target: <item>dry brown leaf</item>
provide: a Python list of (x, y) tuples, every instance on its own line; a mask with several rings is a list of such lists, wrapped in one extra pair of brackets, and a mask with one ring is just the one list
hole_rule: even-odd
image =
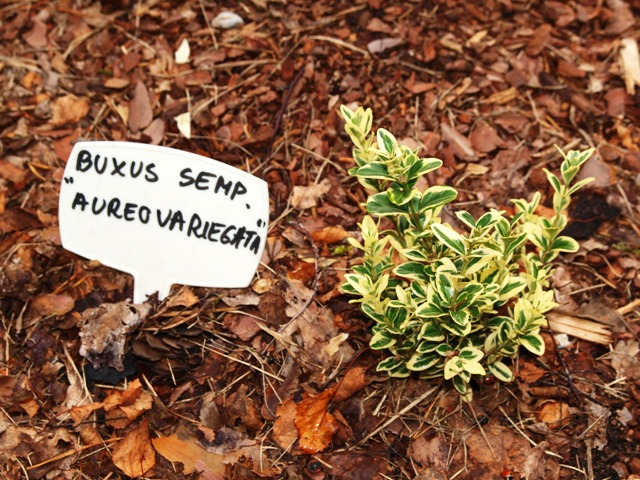
[(569, 405), (567, 403), (559, 401), (548, 401), (543, 404), (538, 414), (538, 419), (542, 422), (546, 423), (550, 429), (554, 430), (569, 423), (570, 419)]
[(400, 38), (382, 38), (371, 41), (367, 44), (367, 48), (370, 53), (380, 53), (384, 51), (395, 47), (403, 43), (403, 40)]
[(297, 186), (293, 187), (291, 195), (291, 206), (298, 209), (303, 210), (317, 206), (321, 197), (329, 191), (331, 187), (330, 181), (325, 178), (320, 183), (308, 186)]
[(225, 316), (223, 323), (231, 332), (238, 336), (242, 341), (247, 341), (254, 337), (261, 329), (257, 322), (257, 320), (250, 316), (241, 314), (236, 315), (234, 314), (230, 314)]
[(71, 95), (67, 95), (56, 98), (51, 105), (52, 115), (50, 122), (52, 125), (57, 126), (76, 123), (86, 116), (88, 114), (90, 107), (90, 103), (88, 97), (76, 97)]
[(272, 438), (282, 450), (288, 450), (298, 438), (298, 433), (294, 422), (297, 414), (297, 405), (292, 399), (286, 399), (283, 403), (278, 406), (276, 412), (276, 419), (273, 425)]
[(372, 380), (366, 377), (367, 367), (351, 367), (345, 374), (343, 378), (337, 386), (333, 399), (334, 402), (339, 402), (350, 397), (358, 391), (370, 384)]
[(444, 122), (441, 126), (442, 135), (444, 140), (452, 147), (454, 152), (460, 159), (470, 161), (477, 160), (478, 158), (468, 138), (463, 135), (453, 127), (445, 123)]
[(627, 2), (620, 0), (607, 0), (607, 5), (612, 11), (608, 19), (608, 23), (605, 32), (608, 34), (617, 35), (637, 24), (633, 13)]
[(301, 402), (297, 407), (297, 413), (294, 422), (300, 436), (299, 445), (304, 452), (310, 454), (314, 454), (320, 452), (328, 447), (337, 428), (337, 421), (335, 416), (327, 411), (327, 407), (335, 392), (335, 388), (331, 388), (318, 395), (308, 397)]
[(47, 34), (47, 28), (46, 23), (41, 20), (37, 15), (33, 20), (33, 26), (31, 30), (25, 35), (24, 40), (32, 47), (36, 49), (46, 47), (48, 43)]
[(108, 411), (106, 415), (106, 423), (116, 428), (124, 428), (136, 419), (152, 408), (153, 404), (153, 397), (148, 391), (142, 391), (133, 404), (127, 404), (121, 405)]
[(504, 141), (499, 136), (495, 129), (484, 121), (481, 121), (476, 125), (471, 134), (469, 139), (471, 143), (476, 150), (485, 153), (493, 152), (496, 148), (504, 146)]
[(73, 298), (68, 293), (64, 293), (60, 294), (45, 294), (37, 296), (32, 301), (29, 308), (29, 316), (37, 317), (39, 318), (45, 316), (52, 315), (54, 316), (66, 314), (74, 308), (75, 302)]
[(128, 124), (131, 131), (136, 132), (148, 126), (153, 119), (152, 107), (148, 91), (143, 82), (139, 81), (136, 85), (133, 96), (129, 104), (129, 113)]
[(127, 434), (124, 438), (115, 445), (112, 458), (114, 465), (130, 477), (136, 477), (144, 475), (146, 472), (155, 466), (155, 452), (152, 447), (149, 437), (148, 420), (144, 420)]
[(339, 226), (329, 226), (313, 232), (312, 231), (311, 236), (316, 243), (323, 245), (329, 245), (341, 242), (350, 235), (344, 228), (338, 225)]
[(223, 462), (224, 455), (215, 453), (211, 453), (198, 445), (196, 439), (186, 434), (177, 435), (177, 433), (167, 437), (160, 437), (152, 440), (153, 446), (157, 452), (171, 462), (178, 462), (183, 464), (183, 474), (190, 474), (196, 469), (204, 475), (206, 471), (207, 478), (214, 480), (224, 480), (225, 476), (225, 466)]

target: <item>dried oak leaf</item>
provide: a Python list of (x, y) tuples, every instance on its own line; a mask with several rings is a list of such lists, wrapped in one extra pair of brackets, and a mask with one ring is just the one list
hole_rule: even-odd
[(330, 190), (331, 186), (330, 181), (325, 178), (320, 183), (309, 186), (295, 186), (292, 191), (291, 198), (291, 206), (301, 210), (308, 209), (317, 206), (321, 197)]
[(157, 452), (171, 462), (178, 462), (183, 464), (183, 474), (189, 474), (197, 469), (202, 475), (211, 480), (223, 480), (225, 477), (225, 466), (223, 462), (224, 455), (215, 453), (210, 453), (199, 445), (195, 438), (185, 433), (180, 433), (165, 437), (161, 437), (151, 440), (153, 446)]
[(32, 319), (41, 318), (45, 316), (56, 316), (66, 314), (74, 308), (75, 302), (73, 298), (68, 293), (63, 293), (61, 294), (43, 294), (38, 296), (33, 299), (29, 306), (28, 316)]
[(137, 426), (127, 433), (127, 435), (114, 446), (112, 458), (114, 465), (131, 478), (141, 476), (156, 465), (155, 452), (151, 444), (149, 436), (148, 421), (144, 420)]
[(453, 127), (444, 123), (441, 126), (442, 135), (444, 140), (452, 147), (455, 154), (457, 156), (462, 160), (473, 161), (478, 159), (477, 154), (475, 152), (469, 139), (459, 132)]
[(136, 85), (133, 96), (129, 104), (129, 115), (128, 124), (131, 131), (136, 132), (148, 126), (153, 119), (152, 106), (148, 91), (143, 82), (139, 81)]
[(300, 437), (299, 446), (305, 453), (314, 454), (326, 449), (329, 445), (338, 427), (336, 417), (327, 411), (327, 406), (334, 396), (335, 388), (331, 388), (315, 396), (311, 396), (304, 399), (297, 407), (297, 413), (294, 422)]

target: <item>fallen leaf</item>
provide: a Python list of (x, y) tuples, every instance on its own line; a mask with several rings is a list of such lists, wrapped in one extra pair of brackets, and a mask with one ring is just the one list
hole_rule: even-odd
[(189, 435), (181, 433), (180, 437), (176, 434), (166, 437), (160, 437), (151, 440), (153, 446), (158, 453), (171, 462), (178, 462), (183, 464), (183, 474), (190, 474), (197, 468), (199, 472), (206, 472), (209, 478), (213, 480), (224, 480), (226, 469), (223, 460), (225, 455), (209, 452), (197, 444), (197, 440)]
[(33, 26), (31, 30), (26, 34), (24, 39), (31, 47), (36, 48), (42, 48), (46, 47), (48, 43), (47, 36), (47, 28), (45, 23), (37, 16), (33, 20)]
[(177, 127), (180, 132), (185, 138), (190, 139), (191, 137), (191, 115), (189, 111), (187, 111), (173, 118), (176, 121)]
[(32, 300), (29, 306), (29, 314), (30, 318), (48, 316), (54, 316), (63, 315), (71, 311), (75, 305), (74, 299), (68, 293), (64, 293), (60, 294), (43, 294), (36, 297)]
[(301, 402), (297, 407), (297, 413), (294, 422), (300, 436), (299, 445), (304, 452), (310, 454), (314, 454), (326, 449), (329, 445), (333, 436), (337, 429), (337, 421), (335, 416), (327, 411), (327, 407), (335, 392), (335, 388), (331, 388), (318, 395), (308, 397)]
[(293, 187), (291, 195), (291, 206), (298, 209), (303, 210), (317, 206), (320, 198), (330, 190), (331, 186), (330, 181), (325, 178), (319, 183), (308, 186), (297, 186)]
[(104, 86), (107, 88), (118, 90), (126, 87), (130, 84), (129, 79), (125, 78), (121, 78), (111, 77), (112, 78), (108, 78), (104, 83)]
[(339, 226), (329, 226), (315, 231), (311, 233), (311, 236), (316, 243), (329, 245), (341, 242), (350, 235), (343, 227), (338, 225)]
[(226, 328), (236, 335), (243, 341), (247, 341), (254, 337), (261, 329), (255, 319), (251, 316), (239, 314), (240, 315), (228, 314), (225, 317), (223, 322)]
[(607, 354), (607, 358), (611, 359), (611, 366), (616, 370), (616, 379), (625, 379), (631, 381), (640, 378), (640, 359), (638, 355), (640, 351), (640, 344), (634, 340), (623, 340), (618, 342), (613, 350)]
[(222, 11), (211, 21), (211, 25), (215, 28), (228, 29), (235, 28), (243, 25), (244, 21), (242, 17), (237, 14), (233, 12), (227, 11)]
[(155, 453), (151, 445), (149, 437), (148, 420), (144, 420), (138, 426), (133, 429), (120, 441), (114, 446), (112, 458), (114, 465), (130, 477), (136, 477), (144, 475), (146, 472), (155, 466)]
[[(322, 454), (317, 456), (325, 465), (325, 472), (319, 472), (327, 475), (320, 478), (330, 478), (336, 480), (382, 480), (390, 477), (392, 469), (391, 464), (385, 451), (373, 452), (369, 450), (365, 452), (358, 451)], [(439, 476), (434, 478), (444, 478)]]
[(138, 81), (134, 90), (133, 97), (129, 103), (129, 110), (128, 125), (132, 132), (137, 132), (149, 125), (153, 119), (153, 116), (151, 102), (147, 88), (142, 81)]
[(176, 64), (185, 64), (189, 62), (190, 52), (190, 48), (188, 40), (185, 37), (181, 42), (178, 48), (175, 52), (175, 60)]
[(441, 128), (443, 139), (453, 148), (454, 152), (460, 159), (470, 161), (477, 160), (478, 158), (468, 138), (463, 135), (453, 127), (445, 123), (441, 123)]
[(384, 51), (395, 47), (403, 43), (403, 40), (400, 38), (382, 38), (371, 41), (367, 44), (367, 48), (370, 53), (380, 53)]
[(342, 379), (338, 384), (332, 400), (334, 402), (339, 402), (351, 397), (354, 394), (371, 383), (372, 380), (366, 377), (367, 367), (352, 367), (347, 371)]
[(632, 11), (628, 4), (622, 0), (607, 0), (607, 4), (611, 11), (605, 31), (608, 34), (615, 35), (619, 34), (636, 25), (636, 20)]
[(299, 437), (295, 424), (295, 420), (297, 413), (297, 405), (292, 399), (287, 399), (276, 408), (276, 420), (274, 421), (272, 433), (272, 438), (281, 449), (286, 450), (290, 449), (293, 444)]
[(569, 423), (570, 419), (569, 406), (567, 403), (558, 401), (547, 401), (541, 408), (538, 414), (538, 419), (542, 422), (546, 423), (550, 429), (555, 430)]
[(487, 123), (483, 121), (479, 121), (471, 133), (469, 140), (476, 150), (485, 153), (493, 152), (496, 148), (504, 146), (504, 141), (499, 136), (495, 129)]
[(88, 114), (90, 107), (89, 99), (86, 97), (76, 97), (72, 95), (67, 95), (65, 96), (57, 97), (51, 105), (52, 115), (50, 122), (51, 125), (57, 126), (76, 123), (86, 116)]
[(621, 40), (620, 54), (620, 65), (622, 69), (626, 90), (629, 95), (634, 95), (636, 86), (640, 86), (640, 56), (638, 48), (638, 44), (636, 40), (632, 38), (625, 38)]

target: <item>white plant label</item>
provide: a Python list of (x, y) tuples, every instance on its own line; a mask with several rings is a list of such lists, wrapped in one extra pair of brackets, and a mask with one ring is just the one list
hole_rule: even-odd
[(157, 292), (160, 301), (167, 296), (173, 284), (226, 288), (245, 287), (249, 285), (259, 264), (266, 240), (269, 208), (267, 183), (241, 170), (202, 156), (170, 148), (126, 142), (76, 142), (66, 166), (60, 194), (59, 219), (62, 244), (65, 249), (108, 266), (131, 274), (134, 278), (134, 303), (142, 303), (147, 296)]

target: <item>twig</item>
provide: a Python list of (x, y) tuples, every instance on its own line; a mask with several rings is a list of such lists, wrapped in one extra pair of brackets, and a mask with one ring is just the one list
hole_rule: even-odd
[(389, 425), (420, 403), (435, 391), (436, 391), (438, 387), (434, 387), (429, 390), (413, 401), (405, 407), (399, 412), (395, 414), (373, 431), (361, 440), (356, 446), (359, 446), (365, 443), (371, 438), (376, 435)]
[(309, 37), (311, 39), (329, 42), (329, 43), (333, 43), (344, 48), (355, 51), (362, 54), (365, 58), (369, 58), (371, 56), (369, 52), (337, 38), (335, 38), (323, 35), (314, 35)]
[(304, 69), (301, 68), (289, 85), (284, 97), (280, 108), (276, 114), (274, 120), (274, 130), (269, 142), (265, 151), (265, 157), (264, 164), (270, 159), (275, 141), (278, 134), (281, 129), (283, 117), (286, 110), (291, 99), (294, 89), (304, 73)]
[(104, 446), (104, 445), (116, 442), (122, 439), (122, 437), (117, 437), (98, 442), (65, 452), (39, 463), (35, 465), (30, 466), (25, 469), (32, 470), (67, 457), (72, 455), (97, 446)]

